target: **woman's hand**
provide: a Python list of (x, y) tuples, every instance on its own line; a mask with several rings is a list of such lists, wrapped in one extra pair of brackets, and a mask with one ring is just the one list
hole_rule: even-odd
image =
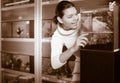
[(109, 10), (112, 11), (114, 10), (114, 6), (116, 6), (116, 2), (114, 0), (113, 2), (109, 2)]
[(80, 47), (85, 47), (85, 46), (88, 42), (88, 37), (87, 39), (88, 33), (84, 34), (86, 33), (82, 34), (77, 38), (75, 45), (74, 43), (74, 45), (71, 50), (74, 52), (77, 52), (75, 51), (79, 50)]
[(72, 54), (73, 52), (75, 56), (78, 57), (79, 60), (80, 54), (79, 52), (81, 51), (79, 51), (81, 46), (82, 47), (86, 47), (85, 46), (88, 42), (88, 37), (87, 39), (88, 35), (87, 33), (85, 34), (86, 33), (82, 34), (77, 38), (76, 42), (72, 48), (70, 50)]
[(85, 47), (88, 42), (88, 33), (84, 33), (80, 35), (77, 40), (77, 46), (81, 47)]

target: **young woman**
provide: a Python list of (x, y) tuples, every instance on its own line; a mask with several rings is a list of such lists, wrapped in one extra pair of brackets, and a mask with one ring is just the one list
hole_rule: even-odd
[[(66, 64), (67, 60), (73, 55), (76, 57), (75, 62), (74, 68), (73, 72), (72, 83), (80, 83), (80, 47), (84, 47), (88, 42), (88, 41), (87, 35), (89, 34), (81, 34), (80, 36), (81, 29), (80, 25), (80, 21), (81, 17), (80, 14), (77, 14), (77, 10), (74, 4), (68, 1), (62, 1), (57, 5), (55, 14), (56, 14), (55, 18), (54, 18), (56, 25), (57, 23), (57, 28), (52, 37), (51, 46), (51, 63), (53, 68), (56, 69), (61, 67)], [(109, 4), (109, 6), (110, 10), (112, 11), (114, 7), (113, 3), (115, 2)], [(63, 52), (62, 49), (63, 51), (63, 46), (66, 46), (67, 48), (67, 50)]]
[[(75, 62), (74, 71), (73, 69), (72, 83), (77, 83), (77, 82), (79, 83), (80, 81), (80, 49), (81, 45), (83, 47), (87, 44), (88, 40), (86, 36), (88, 34), (80, 35), (80, 25), (79, 27), (80, 19), (80, 15), (77, 14), (77, 10), (74, 4), (68, 1), (62, 1), (57, 5), (56, 9), (56, 13), (55, 11), (56, 16), (55, 16), (54, 20), (57, 25), (57, 28), (52, 37), (51, 44), (51, 63), (53, 68), (56, 69), (60, 68), (61, 67), (65, 64), (66, 64), (67, 60), (73, 55), (76, 57)], [(67, 50), (63, 52), (62, 53), (63, 47), (64, 46), (68, 47), (67, 48)]]

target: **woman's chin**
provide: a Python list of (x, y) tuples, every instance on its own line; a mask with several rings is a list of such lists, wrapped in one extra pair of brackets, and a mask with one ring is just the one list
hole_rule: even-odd
[(78, 26), (76, 26), (72, 27), (73, 30), (78, 28), (76, 27)]

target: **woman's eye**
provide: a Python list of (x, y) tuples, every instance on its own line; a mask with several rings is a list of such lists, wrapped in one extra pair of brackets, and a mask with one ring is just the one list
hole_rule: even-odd
[(73, 15), (69, 15), (68, 18), (71, 18), (79, 16), (77, 15), (79, 14), (75, 14)]
[(72, 18), (72, 16), (68, 16), (68, 18)]

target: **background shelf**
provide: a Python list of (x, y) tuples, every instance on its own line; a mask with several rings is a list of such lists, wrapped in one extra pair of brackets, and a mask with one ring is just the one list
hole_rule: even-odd
[(35, 77), (35, 75), (33, 74), (24, 72), (12, 70), (10, 69), (2, 68), (1, 70), (4, 72), (11, 73), (19, 75), (25, 75)]
[(0, 10), (5, 11), (18, 9), (22, 9), (32, 7), (34, 7), (34, 3), (30, 4), (17, 5), (8, 7), (1, 8), (3, 9)]
[(44, 80), (57, 83), (70, 83), (71, 82), (71, 78), (66, 78), (64, 77), (59, 79), (54, 75), (43, 75), (42, 78)]
[[(42, 5), (51, 5), (59, 3), (59, 2), (63, 0), (57, 0), (45, 1), (43, 0)], [(79, 1), (85, 1), (83, 0), (67, 0), (70, 1), (74, 2)]]

